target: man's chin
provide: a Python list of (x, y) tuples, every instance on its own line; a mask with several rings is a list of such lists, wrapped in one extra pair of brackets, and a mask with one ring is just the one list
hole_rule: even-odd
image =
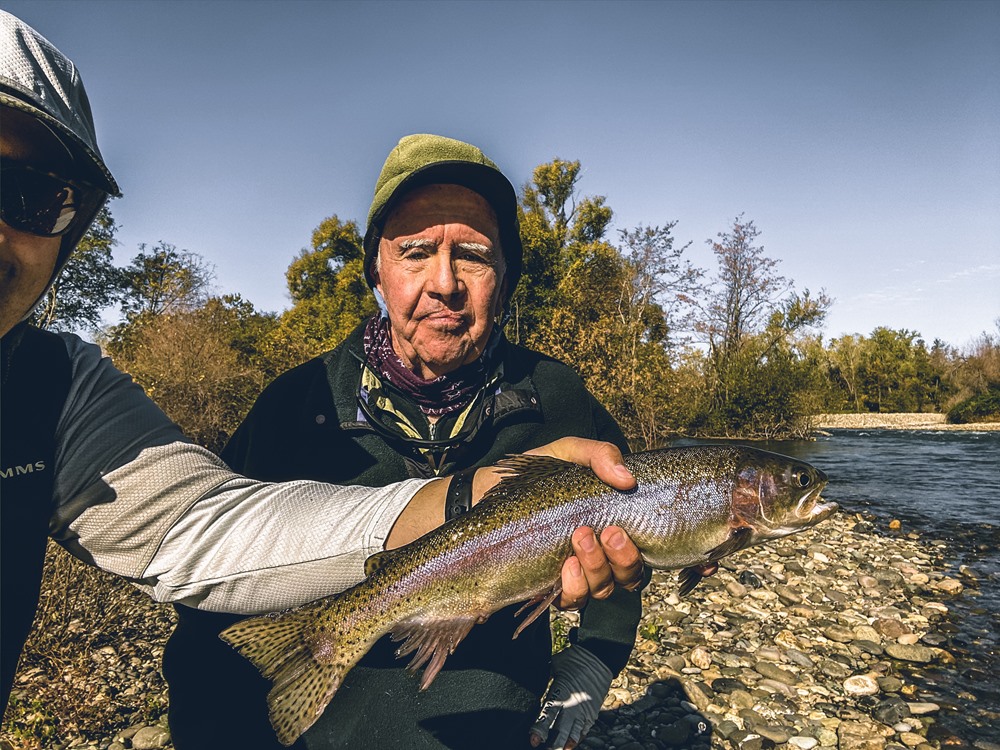
[(419, 347), (417, 351), (422, 366), (423, 376), (427, 379), (449, 373), (470, 361), (475, 360), (478, 355), (469, 342), (452, 339), (441, 342), (435, 342), (430, 345)]

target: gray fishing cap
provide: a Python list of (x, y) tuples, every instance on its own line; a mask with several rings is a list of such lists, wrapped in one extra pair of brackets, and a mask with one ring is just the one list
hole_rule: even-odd
[[(8, 12), (0, 10), (0, 105), (12, 107), (29, 114), (47, 127), (72, 155), (77, 174), (63, 176), (87, 183), (111, 196), (120, 196), (120, 190), (98, 149), (90, 104), (80, 76), (74, 64), (35, 30)], [(73, 229), (62, 237), (59, 255), (49, 286), (54, 282), (69, 256), (103, 205), (102, 200), (95, 205), (92, 216), (83, 216)], [(35, 304), (44, 298), (47, 288)], [(30, 309), (24, 318), (30, 317)]]
[(413, 189), (431, 184), (457, 184), (471, 189), (484, 197), (496, 213), (500, 241), (506, 266), (507, 298), (512, 295), (521, 274), (523, 253), (519, 229), (516, 194), (510, 182), (494, 162), (475, 146), (458, 140), (431, 134), (416, 134), (403, 137), (388, 155), (377, 181), (364, 240), (364, 269), (366, 278), (371, 288), (375, 286), (372, 267), (385, 221), (403, 196)]
[(35, 30), (11, 14), (0, 10), (0, 103), (27, 112), (47, 126), (63, 141), (72, 154), (80, 172), (69, 177), (80, 179), (115, 196), (120, 195), (119, 188), (103, 159), (98, 148), (89, 100), (75, 65)]

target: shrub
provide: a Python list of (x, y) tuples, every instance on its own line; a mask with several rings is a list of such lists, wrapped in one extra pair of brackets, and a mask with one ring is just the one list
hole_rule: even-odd
[(947, 412), (947, 421), (956, 424), (996, 421), (1000, 421), (1000, 385), (994, 385), (984, 392), (975, 395), (959, 403)]

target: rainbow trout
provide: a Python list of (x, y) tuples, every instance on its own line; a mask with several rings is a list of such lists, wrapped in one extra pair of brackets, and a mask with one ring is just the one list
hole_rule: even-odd
[(571, 535), (578, 526), (591, 526), (598, 534), (605, 526), (618, 525), (627, 532), (650, 567), (681, 570), (681, 592), (690, 592), (715, 561), (751, 545), (799, 531), (832, 515), (838, 506), (819, 497), (828, 479), (823, 472), (792, 458), (745, 447), (699, 446), (656, 450), (629, 455), (624, 461), (639, 483), (633, 491), (619, 492), (602, 483), (589, 469), (548, 457), (516, 456), (501, 463), (511, 472), (470, 512), (434, 530), (406, 546), (374, 555), (366, 565), (367, 579), (343, 592), (282, 613), (247, 619), (228, 628), (220, 635), (274, 682), (268, 697), (270, 720), (282, 744), (290, 745), (318, 718), (350, 670), (379, 638), (388, 633), (402, 644), (396, 655), (414, 654), (408, 668), (414, 671), (424, 667), (420, 688), (425, 690), (472, 627), (511, 603), (526, 602), (521, 612), (533, 606), (514, 635), (545, 611), (561, 592), (560, 572), (571, 551)]

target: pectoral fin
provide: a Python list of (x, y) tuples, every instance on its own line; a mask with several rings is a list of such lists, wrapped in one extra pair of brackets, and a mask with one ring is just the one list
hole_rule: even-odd
[(679, 594), (683, 596), (691, 592), (703, 578), (716, 572), (718, 568), (717, 561), (747, 547), (752, 543), (753, 535), (752, 527), (748, 525), (741, 525), (732, 529), (728, 538), (722, 543), (707, 553), (708, 562), (682, 569), (678, 576)]
[(753, 530), (749, 525), (741, 525), (731, 529), (728, 539), (707, 553), (708, 562), (715, 562), (721, 559), (737, 552), (749, 546), (752, 542)]

